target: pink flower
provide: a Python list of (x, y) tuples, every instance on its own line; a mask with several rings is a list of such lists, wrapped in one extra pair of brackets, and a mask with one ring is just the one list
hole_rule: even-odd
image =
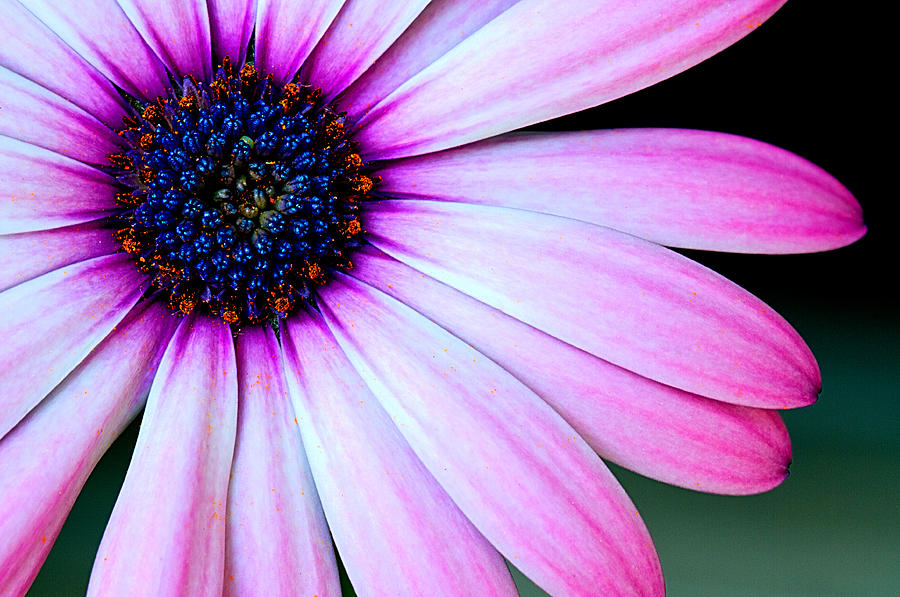
[(808, 406), (821, 388), (817, 364), (800, 336), (774, 311), (735, 284), (663, 246), (735, 252), (792, 253), (834, 249), (865, 234), (858, 203), (838, 181), (804, 159), (760, 142), (719, 133), (655, 129), (510, 134), (512, 130), (607, 102), (679, 73), (735, 42), (778, 10), (780, 1), (416, 0), (389, 3), (370, 0), (2, 0), (0, 59), (0, 328), (0, 489), (0, 593), (20, 595), (27, 591), (95, 462), (147, 404), (134, 456), (95, 561), (90, 595), (338, 595), (336, 548), (356, 589), (363, 594), (515, 595), (504, 557), (552, 595), (663, 594), (662, 570), (647, 529), (601, 457), (663, 482), (711, 493), (748, 494), (768, 490), (784, 480), (791, 455), (789, 437), (776, 409)]

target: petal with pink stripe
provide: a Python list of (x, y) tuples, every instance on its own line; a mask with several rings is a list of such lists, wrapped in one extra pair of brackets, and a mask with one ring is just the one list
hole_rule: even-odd
[(758, 141), (728, 134), (674, 129), (627, 129), (545, 134), (513, 134), (438, 153), (386, 163), (379, 173), (383, 179), (378, 189), (389, 196), (434, 199), (501, 206), (563, 216), (606, 226), (664, 245), (696, 249), (758, 253), (799, 253), (832, 249), (852, 243), (865, 233), (860, 206), (847, 189), (829, 174), (795, 154)]
[(323, 90), (325, 99), (332, 99), (360, 76), (401, 34), (423, 10), (431, 0), (394, 0), (390, 2), (372, 2), (368, 0), (346, 0), (341, 10), (301, 68), (301, 79)]
[(118, 244), (113, 237), (112, 231), (100, 220), (83, 224), (45, 231), (27, 232), (9, 235), (0, 235), (0, 292), (7, 289), (59, 268), (97, 257), (114, 253), (119, 249)]
[(733, 403), (766, 408), (787, 408), (807, 405), (815, 400), (821, 384), (817, 363), (803, 341), (785, 320), (754, 296), (710, 270), (670, 250), (614, 230), (569, 219), (517, 210), (433, 201), (401, 200), (374, 203), (364, 218), (370, 241), (387, 253), (425, 273), (563, 341), (638, 374), (690, 392)]
[(419, 460), (341, 350), (321, 318), (315, 314), (299, 314), (281, 326), (288, 386), (303, 434), (304, 444), (330, 526), (352, 584), (360, 594), (385, 595), (518, 595), (503, 558), (472, 525)]
[(135, 450), (96, 557), (87, 594), (91, 596), (126, 595), (136, 597), (221, 596), (223, 587), (226, 499), (236, 432), (237, 388), (234, 348), (230, 328), (221, 321), (202, 317), (190, 317), (182, 321), (163, 357), (149, 395)]
[(126, 104), (114, 87), (99, 71), (89, 64), (61, 39), (29, 12), (17, 0), (0, 0), (0, 13), (3, 17), (0, 21), (0, 65), (56, 93), (108, 125), (115, 127), (121, 126)]
[(108, 211), (116, 206), (115, 196), (118, 190), (115, 179), (95, 168), (73, 159), (16, 139), (0, 136), (0, 234), (4, 234), (47, 229), (90, 221), (106, 215)]
[(160, 2), (156, 0), (116, 0), (145, 41), (167, 67), (179, 77), (190, 75), (202, 80), (210, 80), (212, 73), (211, 36), (207, 0), (181, 0), (177, 2)]
[(255, 37), (255, 53), (256, 67), (266, 73), (272, 73), (279, 82), (288, 82), (293, 78), (324, 34), (344, 3), (344, 0), (309, 0), (302, 2), (291, 0), (258, 0)]
[(221, 62), (222, 58), (228, 56), (238, 64), (242, 64), (245, 59), (248, 44), (252, 35), (256, 17), (256, 0), (209, 0), (208, 4), (212, 50), (215, 65)]
[(95, 465), (116, 438), (143, 407), (153, 376), (178, 320), (161, 304), (146, 302), (133, 310), (123, 321), (72, 373), (0, 442), (0, 486), (7, 488), (0, 504), (0, 583), (9, 594), (20, 595), (26, 592), (51, 548), (74, 502)]
[(67, 44), (111, 81), (135, 97), (147, 100), (164, 95), (170, 86), (165, 68), (142, 38), (115, 0), (68, 0), (61, 2), (54, 0), (21, 0), (25, 6)]
[(0, 438), (12, 428), (83, 360), (116, 326), (142, 296), (144, 278), (127, 255), (116, 254), (93, 259), (59, 269), (18, 285), (0, 293), (0, 338), (0, 360), (4, 365), (0, 372), (0, 386), (3, 390), (0, 400)]
[(17, 139), (84, 162), (96, 164), (108, 164), (107, 156), (121, 150), (120, 140), (112, 130), (82, 109), (71, 102), (18, 74), (0, 66), (0, 104), (4, 113), (0, 119), (0, 135)]
[(341, 274), (320, 293), (322, 311), (339, 344), (420, 460), (479, 531), (509, 560), (551, 595), (617, 594), (663, 595), (662, 574), (652, 541), (632, 503), (606, 467), (579, 435), (538, 396), (478, 351), (394, 299)]
[(777, 412), (734, 405), (684, 392), (616, 366), (565, 343), (441, 283), (375, 249), (363, 248), (354, 254), (352, 276), (405, 303), (472, 346), (521, 380), (563, 416), (601, 457), (658, 480), (700, 491), (731, 494), (756, 493), (770, 489), (785, 479), (791, 459), (791, 445), (786, 429)]
[(480, 29), (392, 93), (358, 120), (361, 128), (356, 137), (370, 160), (416, 155), (460, 145), (595, 106), (649, 86), (689, 68), (736, 42), (761, 24), (783, 4), (785, 0), (673, 0), (662, 5), (655, 0), (570, 0), (561, 5), (557, 0), (523, 0)]
[(224, 596), (263, 595), (270, 597), (301, 595), (336, 595), (340, 593), (337, 565), (329, 531), (303, 449), (299, 430), (283, 381), (280, 349), (271, 329), (252, 326), (243, 331), (236, 341), (238, 384), (238, 423), (234, 459), (228, 493), (224, 586)]

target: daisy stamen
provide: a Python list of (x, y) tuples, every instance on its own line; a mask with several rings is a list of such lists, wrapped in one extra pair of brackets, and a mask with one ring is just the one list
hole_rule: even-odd
[(208, 85), (187, 77), (180, 90), (173, 90), (169, 96), (142, 105), (120, 133), (133, 149), (108, 157), (120, 181), (134, 190), (122, 194), (117, 237), (125, 251), (138, 256), (140, 268), (152, 274), (152, 287), (168, 294), (170, 307), (185, 314), (200, 306), (237, 326), (282, 316), (311, 297), (311, 286), (324, 283), (328, 269), (347, 266), (346, 252), (357, 244), (362, 228), (356, 213), (375, 183), (347, 134), (343, 115), (321, 102), (319, 90), (294, 83), (280, 86), (270, 77), (261, 77), (252, 64), (245, 64), (237, 75), (227, 58)]

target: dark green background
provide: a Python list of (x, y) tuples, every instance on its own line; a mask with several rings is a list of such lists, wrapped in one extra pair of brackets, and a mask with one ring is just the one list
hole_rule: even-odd
[[(656, 542), (671, 595), (759, 596), (900, 595), (900, 438), (897, 407), (900, 328), (896, 297), (886, 284), (898, 276), (892, 203), (897, 201), (896, 188), (887, 188), (887, 176), (896, 173), (896, 144), (886, 148), (881, 142), (896, 133), (888, 104), (897, 105), (878, 79), (889, 70), (872, 13), (858, 5), (793, 1), (750, 37), (696, 68), (652, 88), (604, 106), (536, 128), (565, 129), (653, 126), (718, 130), (755, 137), (804, 155), (837, 176), (861, 201), (871, 231), (855, 246), (826, 254), (778, 257), (689, 253), (765, 299), (796, 326), (818, 357), (825, 387), (817, 405), (784, 414), (795, 445), (790, 479), (770, 493), (751, 497), (709, 496), (663, 485), (616, 468), (615, 472), (640, 510)], [(125, 471), (136, 436), (134, 424), (100, 463), (86, 486), (29, 596), (83, 595), (93, 558)], [(545, 594), (518, 575), (523, 596)]]

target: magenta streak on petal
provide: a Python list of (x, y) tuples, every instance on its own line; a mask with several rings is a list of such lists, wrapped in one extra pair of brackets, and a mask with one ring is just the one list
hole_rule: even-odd
[(0, 441), (0, 487), (7, 488), (0, 503), (0, 581), (0, 585), (11, 594), (24, 594), (38, 572), (80, 491), (95, 465), (115, 439), (143, 407), (155, 371), (178, 320), (165, 305), (145, 302), (131, 311), (119, 326), (36, 408)]
[(206, 3), (209, 10), (209, 21), (212, 44), (213, 64), (219, 64), (226, 55), (241, 65), (247, 56), (247, 45), (253, 32), (253, 27), (256, 21), (256, 0), (216, 0)]
[(574, 346), (641, 375), (693, 393), (733, 403), (766, 408), (788, 408), (806, 405), (814, 401), (821, 384), (816, 360), (798, 334), (766, 304), (714, 272), (670, 250), (614, 230), (569, 219), (523, 211), (446, 202), (401, 200), (372, 203), (364, 217), (370, 242), (392, 256), (465, 293)]
[(219, 320), (194, 316), (183, 320), (165, 353), (150, 392), (135, 450), (123, 485), (97, 553), (88, 590), (89, 596), (127, 595), (131, 597), (221, 596), (223, 585), (226, 503), (236, 431), (237, 389), (235, 357), (230, 328)]
[(467, 519), (415, 455), (395, 425), (343, 353), (319, 315), (302, 313), (281, 325), (287, 383), (304, 437), (304, 444), (336, 544), (353, 585), (360, 594), (383, 595), (518, 595), (504, 560)]
[(277, 81), (284, 83), (292, 79), (326, 31), (343, 4), (345, 0), (311, 0), (300, 2), (293, 0), (258, 0), (256, 19), (255, 41), (256, 66), (261, 72), (272, 73)]
[(519, 0), (505, 0), (466, 2), (451, 0), (433, 0), (392, 45), (340, 96), (339, 102), (343, 109), (347, 109), (352, 118), (356, 118), (367, 109), (375, 105), (406, 81), (432, 63)]
[(684, 392), (649, 379), (588, 354), (457, 291), (372, 248), (362, 248), (354, 254), (352, 275), (406, 304), (471, 345), (521, 380), (559, 412), (602, 457), (658, 480), (705, 492), (744, 494), (768, 490), (784, 480), (791, 457), (790, 439), (777, 412), (733, 405)]
[(101, 220), (56, 229), (7, 235), (0, 235), (0, 292), (56, 269), (92, 258), (114, 253), (120, 248), (112, 233)]
[(343, 350), (424, 465), (477, 528), (512, 563), (548, 592), (561, 595), (618, 594), (662, 595), (664, 589), (660, 568), (649, 534), (630, 500), (604, 465), (577, 433), (537, 395), (478, 351), (385, 294), (344, 275), (338, 274), (320, 293), (323, 315)]
[(86, 222), (107, 215), (108, 211), (116, 206), (115, 197), (118, 188), (112, 177), (90, 166), (57, 153), (8, 137), (0, 136), (0, 228), (0, 234), (49, 229), (62, 226)]
[(212, 73), (210, 26), (206, 0), (180, 0), (176, 2), (161, 2), (154, 0), (116, 0), (142, 37), (163, 63), (179, 77), (190, 75), (203, 80), (210, 80)]
[(280, 349), (271, 329), (252, 326), (242, 331), (236, 342), (238, 382), (238, 424), (235, 451), (228, 496), (224, 584), (224, 596), (261, 595), (272, 597), (303, 595), (336, 595), (340, 593), (338, 573), (329, 530), (303, 450), (299, 429), (283, 381)]
[(210, 0), (208, 5), (214, 63), (217, 64), (227, 55), (238, 64), (242, 64), (246, 56), (247, 47), (253, 31), (256, 15), (256, 0)]
[(0, 387), (4, 388), (0, 401), (0, 438), (14, 426), (82, 361), (115, 327), (139, 299), (143, 291), (144, 275), (137, 270), (129, 256), (118, 254), (96, 258), (61, 268), (0, 293), (0, 338), (0, 362), (4, 363), (0, 375)]
[(556, 0), (522, 0), (401, 86), (360, 119), (357, 139), (366, 150), (365, 159), (383, 159), (416, 155), (468, 143), (607, 102), (677, 74), (729, 46), (760, 25), (783, 4), (785, 0), (675, 0), (662, 4), (649, 0), (568, 0), (563, 6)]
[(114, 0), (20, 0), (29, 10), (58, 36), (114, 83), (135, 97), (147, 100), (163, 95), (170, 86), (165, 68), (151, 50)]
[(512, 134), (433, 154), (389, 162), (378, 171), (383, 179), (378, 191), (397, 198), (422, 198), (501, 206), (559, 215), (598, 224), (669, 246), (722, 251), (765, 253), (797, 253), (833, 249), (856, 241), (865, 231), (860, 206), (847, 189), (826, 172), (794, 154), (767, 144), (729, 134), (673, 129), (626, 129), (548, 134)]
[(15, 0), (0, 0), (0, 38), (3, 42), (0, 46), (0, 65), (25, 77), (62, 96), (108, 125), (120, 126), (122, 117), (126, 114), (124, 101), (109, 81)]
[(0, 68), (0, 135), (24, 141), (84, 162), (96, 164), (108, 164), (108, 156), (121, 150), (120, 140), (111, 129), (68, 100), (5, 68)]
[(332, 99), (360, 76), (401, 34), (423, 10), (430, 0), (394, 0), (390, 2), (372, 2), (368, 0), (346, 0), (341, 10), (301, 68), (301, 79), (321, 89), (325, 99)]

